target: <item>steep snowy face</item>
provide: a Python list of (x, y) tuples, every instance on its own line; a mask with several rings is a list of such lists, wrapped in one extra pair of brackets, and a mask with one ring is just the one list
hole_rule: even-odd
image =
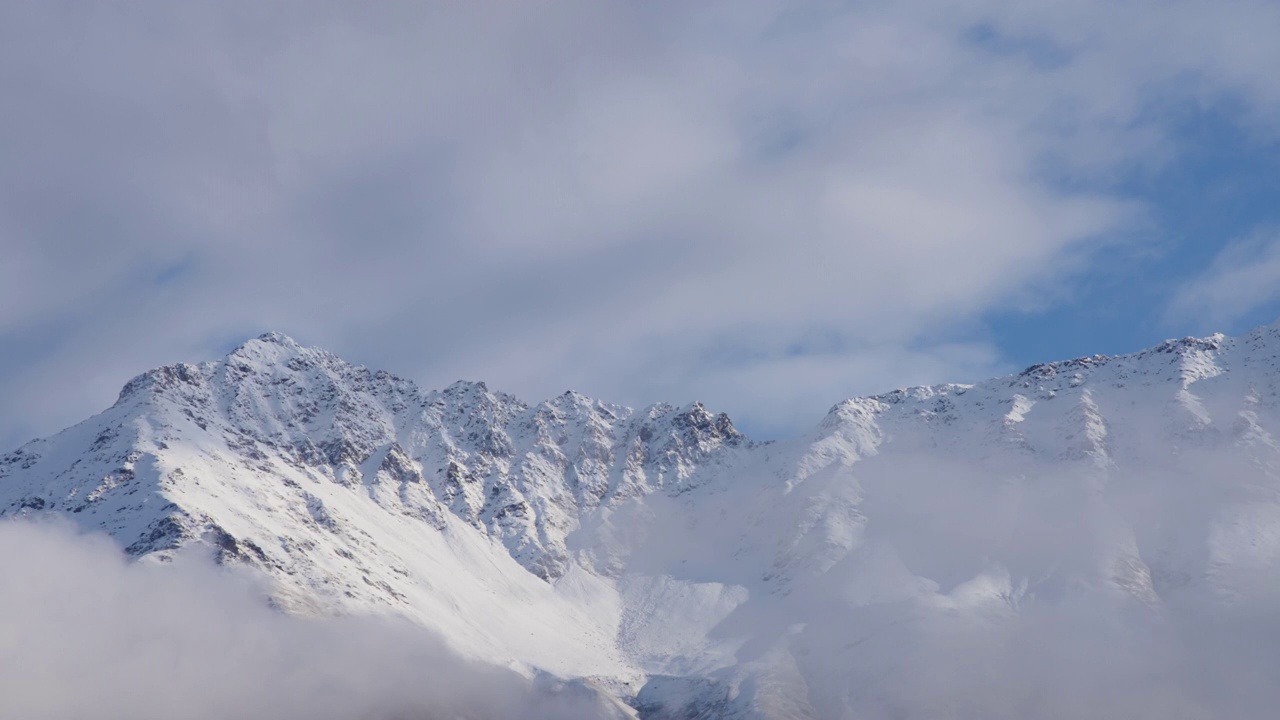
[(839, 402), (812, 432), (786, 442), (754, 443), (700, 404), (629, 409), (570, 393), (533, 405), (479, 383), (460, 382), (436, 392), (272, 333), (251, 341), (216, 362), (158, 368), (128, 382), (115, 405), (92, 419), (0, 457), (0, 517), (55, 512), (115, 537), (132, 555), (162, 561), (186, 545), (208, 547), (221, 562), (254, 567), (273, 582), (273, 597), (283, 609), (314, 613), (395, 612), (434, 628), (467, 654), (600, 685), (654, 717), (833, 717), (867, 714), (882, 668), (854, 649), (876, 647), (883, 662), (909, 668), (919, 659), (892, 655), (909, 626), (983, 635), (1026, 609), (1093, 598), (1161, 613), (1191, 600), (1210, 607), (1257, 596), (1260, 579), (1280, 573), (1280, 325), (1240, 336), (1177, 340), (1132, 355), (1070, 359), (975, 384), (912, 388)]

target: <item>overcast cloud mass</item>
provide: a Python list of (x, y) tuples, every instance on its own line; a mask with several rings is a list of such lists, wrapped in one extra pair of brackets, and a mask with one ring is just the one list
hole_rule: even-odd
[[(550, 0), (537, 3), (206, 2), (117, 4), (8, 3), (0, 13), (0, 431), (6, 447), (57, 429), (109, 404), (125, 379), (157, 364), (215, 357), (243, 338), (271, 329), (437, 387), (465, 376), (535, 399), (570, 388), (625, 404), (702, 399), (766, 436), (813, 424), (840, 397), (914, 382), (974, 379), (1005, 368), (1007, 360), (983, 329), (986, 312), (1040, 310), (1072, 298), (1105, 249), (1158, 254), (1163, 231), (1121, 179), (1159, 176), (1181, 153), (1180, 123), (1207, 109), (1229, 108), (1230, 122), (1251, 138), (1273, 138), (1280, 106), (1280, 6), (1269, 0), (806, 2), (757, 1), (696, 3)], [(1272, 284), (1254, 273), (1222, 292), (1242, 251), (1270, 259), (1273, 249), (1252, 245), (1229, 253), (1168, 303), (1212, 301), (1209, 316), (1228, 319), (1270, 298)]]

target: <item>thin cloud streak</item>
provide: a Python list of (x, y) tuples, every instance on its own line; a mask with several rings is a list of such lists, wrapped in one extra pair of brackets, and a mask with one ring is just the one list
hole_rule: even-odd
[(1280, 233), (1272, 228), (1232, 242), (1217, 255), (1209, 267), (1178, 290), (1167, 312), (1167, 319), (1189, 317), (1200, 322), (1225, 323), (1245, 316), (1250, 312), (1280, 297)]

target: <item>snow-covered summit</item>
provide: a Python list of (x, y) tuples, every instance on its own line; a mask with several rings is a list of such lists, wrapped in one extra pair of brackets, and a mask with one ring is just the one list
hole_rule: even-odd
[[(661, 403), (639, 412), (599, 402), (571, 392), (532, 407), (508, 394), (491, 390), (482, 382), (458, 382), (440, 391), (424, 391), (410, 381), (346, 362), (326, 351), (303, 346), (284, 334), (269, 333), (242, 344), (221, 360), (199, 365), (179, 364), (148, 371), (126, 383), (115, 406), (85, 423), (17, 451), (29, 476), (46, 482), (40, 492), (18, 501), (102, 517), (102, 525), (138, 555), (172, 548), (208, 532), (209, 526), (176, 503), (161, 503), (148, 493), (179, 494), (187, 452), (196, 451), (202, 461), (258, 473), (261, 484), (272, 484), (284, 469), (323, 477), (346, 487), (364, 489), (390, 512), (409, 513), (439, 527), (448, 513), (505, 544), (515, 558), (542, 578), (560, 577), (566, 570), (565, 536), (577, 526), (581, 510), (660, 490), (679, 492), (700, 464), (720, 462), (725, 451), (749, 445), (725, 415), (714, 416), (697, 402), (679, 409)], [(127, 497), (165, 508), (147, 515), (147, 527), (138, 527), (140, 507), (121, 506)], [(139, 463), (153, 466), (150, 488), (135, 481)], [(89, 433), (95, 436), (86, 449), (80, 445)]]

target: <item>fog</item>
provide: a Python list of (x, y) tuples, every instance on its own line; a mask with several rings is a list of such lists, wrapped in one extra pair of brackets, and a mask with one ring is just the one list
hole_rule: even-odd
[[(619, 509), (611, 542), (631, 548), (623, 572), (742, 587), (746, 599), (713, 624), (708, 637), (737, 643), (730, 663), (676, 692), (656, 681), (641, 692), (641, 701), (678, 699), (665, 717), (691, 717), (696, 704), (707, 718), (813, 718), (849, 720), (1014, 720), (1267, 718), (1280, 706), (1280, 529), (1280, 496), (1270, 475), (1234, 448), (1117, 464), (1102, 475), (1083, 464), (1039, 465), (1002, 458), (971, 462), (924, 453), (887, 454), (804, 479), (786, 491), (767, 466), (728, 492), (714, 488), (675, 498), (653, 496)], [(104, 537), (78, 535), (61, 523), (0, 523), (0, 646), (6, 666), (0, 674), (0, 700), (6, 717), (63, 719), (364, 718), (581, 718), (610, 716), (583, 688), (553, 691), (507, 670), (464, 661), (426, 632), (385, 619), (301, 619), (273, 611), (254, 580), (187, 553), (171, 563), (130, 562)]]
[[(858, 718), (1035, 718), (1062, 720), (1081, 718), (1271, 718), (1280, 696), (1275, 679), (1280, 668), (1280, 567), (1272, 538), (1280, 527), (1274, 480), (1234, 449), (1179, 452), (1111, 466), (1105, 474), (1079, 466), (1026, 463), (1015, 470), (992, 460), (976, 466), (952, 459), (900, 456), (864, 465), (858, 477), (867, 519), (863, 545), (792, 601), (808, 625), (793, 646), (824, 718), (854, 707)], [(874, 602), (853, 591), (879, 582)]]
[(1103, 472), (1089, 463), (1041, 463), (1004, 454), (977, 460), (925, 451), (889, 452), (846, 468), (810, 476), (787, 491), (758, 489), (748, 477), (732, 492), (711, 492), (686, 506), (676, 499), (626, 517), (650, 525), (629, 566), (649, 573), (667, 566), (688, 582), (728, 582), (749, 587), (751, 596), (713, 629), (713, 637), (746, 639), (736, 653), (737, 666), (713, 673), (728, 695), (744, 693), (771, 718), (1015, 720), (1273, 718), (1280, 695), (1280, 508), (1278, 484), (1239, 447), (1172, 452), (1116, 463)]
[(166, 565), (129, 562), (107, 538), (79, 535), (60, 523), (0, 522), (0, 716), (25, 720), (118, 719), (214, 720), (261, 718), (280, 720), (411, 720), (603, 717), (575, 692), (545, 693), (514, 672), (462, 660), (432, 635), (402, 623), (365, 619), (307, 620), (273, 611), (256, 583), (193, 554)]

